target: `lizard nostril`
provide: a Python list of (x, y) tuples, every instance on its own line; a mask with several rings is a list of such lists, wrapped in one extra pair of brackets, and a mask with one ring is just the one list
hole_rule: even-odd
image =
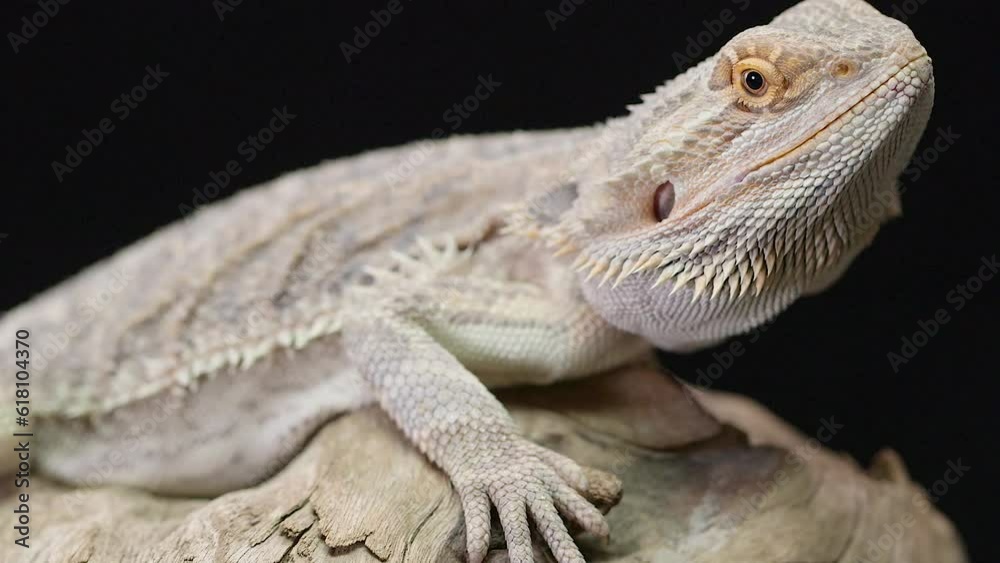
[(838, 78), (847, 78), (857, 74), (857, 65), (850, 60), (840, 59), (831, 64), (830, 71), (831, 75)]

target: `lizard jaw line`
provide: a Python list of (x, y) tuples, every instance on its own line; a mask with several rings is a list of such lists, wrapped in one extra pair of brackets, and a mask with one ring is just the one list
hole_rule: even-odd
[(911, 59), (897, 71), (860, 97), (845, 110), (831, 115), (824, 119), (822, 127), (788, 149), (752, 168), (739, 174), (735, 179), (735, 183), (740, 183), (749, 175), (762, 170), (783, 160), (787, 157), (799, 152), (808, 145), (815, 141), (820, 135), (829, 129), (832, 125), (851, 113), (861, 104), (891, 80), (898, 77), (905, 71), (915, 64), (930, 57), (924, 53)]

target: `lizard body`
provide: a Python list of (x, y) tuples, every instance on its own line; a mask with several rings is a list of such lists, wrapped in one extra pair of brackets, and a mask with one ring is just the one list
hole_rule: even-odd
[[(172, 225), (33, 299), (0, 319), (0, 334), (28, 326), (36, 335), (67, 335), (37, 375), (33, 396), (45, 471), (72, 483), (120, 483), (176, 494), (215, 494), (258, 481), (285, 462), (319, 424), (340, 412), (377, 402), (416, 446), (449, 475), (463, 501), (470, 561), (482, 561), (487, 549), (491, 505), (498, 511), (512, 561), (531, 561), (529, 516), (560, 562), (583, 561), (559, 514), (600, 536), (608, 532), (602, 515), (580, 496), (586, 473), (572, 461), (525, 440), (488, 388), (585, 376), (649, 354), (651, 344), (676, 351), (703, 347), (771, 319), (800, 296), (820, 291), (837, 279), (899, 205), (895, 182), (926, 124), (934, 92), (930, 58), (906, 27), (858, 0), (805, 0), (767, 25), (740, 33), (717, 54), (646, 96), (628, 115), (588, 129), (459, 138), (382, 150), (287, 175)], [(107, 290), (116, 278), (120, 289), (81, 322), (81, 304)]]

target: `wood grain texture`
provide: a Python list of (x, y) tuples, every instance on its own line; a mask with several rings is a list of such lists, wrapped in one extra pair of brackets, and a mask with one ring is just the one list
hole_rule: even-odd
[[(501, 396), (529, 438), (607, 473), (592, 473), (589, 497), (608, 512), (613, 537), (607, 545), (582, 535), (577, 539), (589, 562), (828, 562), (961, 563), (966, 561), (961, 542), (951, 524), (927, 502), (894, 453), (881, 454), (868, 472), (846, 457), (818, 447), (754, 403), (741, 397), (691, 392), (650, 367), (636, 366), (612, 374), (546, 388), (514, 389)], [(116, 487), (70, 489), (38, 477), (31, 481), (31, 549), (14, 547), (11, 526), (0, 527), (0, 561), (58, 563), (151, 562), (458, 562), (465, 556), (461, 505), (445, 476), (413, 449), (381, 411), (371, 408), (344, 415), (326, 425), (287, 467), (265, 483), (213, 499), (168, 498)], [(489, 562), (506, 561), (502, 537), (495, 523)], [(0, 499), (0, 513), (10, 515), (15, 503), (10, 490)], [(885, 540), (888, 529), (902, 529), (897, 538)], [(538, 546), (536, 560), (548, 561), (546, 552)]]

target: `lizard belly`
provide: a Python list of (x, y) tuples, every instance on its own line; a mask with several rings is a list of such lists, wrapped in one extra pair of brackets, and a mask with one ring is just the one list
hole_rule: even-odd
[(204, 383), (196, 392), (163, 394), (129, 406), (91, 422), (46, 420), (39, 430), (42, 471), (58, 479), (82, 486), (125, 485), (168, 494), (209, 496), (256, 484), (279, 470), (293, 458), (321, 425), (340, 413), (363, 406), (371, 401), (366, 388), (341, 355), (337, 336), (325, 342), (254, 365), (249, 370), (230, 370)]

